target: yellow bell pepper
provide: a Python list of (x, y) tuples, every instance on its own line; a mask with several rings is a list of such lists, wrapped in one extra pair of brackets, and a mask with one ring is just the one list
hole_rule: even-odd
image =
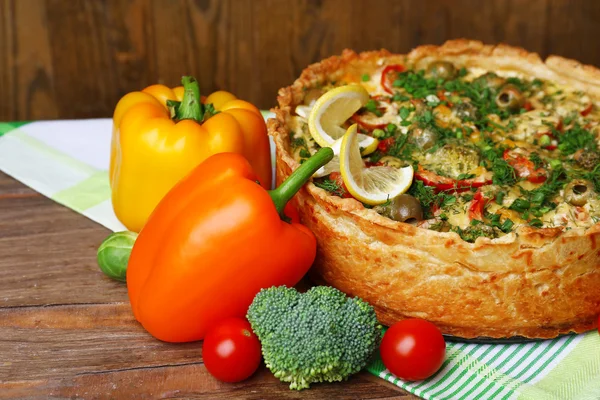
[(250, 163), (257, 174), (261, 185), (266, 189), (270, 189), (272, 172), (269, 142), (265, 122), (259, 110), (251, 104), (238, 99), (231, 93), (218, 91), (201, 100), (198, 84), (193, 78), (183, 77), (183, 87), (169, 88), (162, 85), (152, 85), (141, 91), (128, 93), (118, 103), (114, 112), (109, 176), (112, 190), (112, 203), (117, 217), (130, 231), (139, 232), (158, 203), (174, 185), (205, 159), (216, 153), (231, 152), (243, 155)]

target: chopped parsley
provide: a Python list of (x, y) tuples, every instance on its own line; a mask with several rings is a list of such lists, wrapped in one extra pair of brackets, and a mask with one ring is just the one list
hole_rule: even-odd
[(500, 158), (496, 158), (493, 160), (492, 167), (493, 176), (492, 180), (495, 185), (502, 185), (511, 186), (516, 183), (516, 173), (513, 167), (506, 161)]
[(538, 169), (544, 165), (544, 161), (541, 158), (538, 153), (534, 152), (532, 154), (531, 152), (529, 159), (534, 165), (535, 169)]
[(421, 70), (416, 72), (412, 71), (406, 71), (398, 74), (397, 79), (392, 84), (393, 87), (403, 89), (415, 99), (423, 99), (429, 95), (433, 95), (437, 94), (439, 79), (431, 79), (425, 78), (425, 70)]
[(570, 155), (581, 149), (589, 151), (594, 151), (598, 150), (598, 145), (595, 137), (590, 131), (583, 128), (577, 123), (574, 126), (558, 136), (558, 142), (559, 140), (558, 149), (565, 155)]
[(367, 111), (372, 113), (379, 117), (383, 116), (382, 111), (378, 109), (378, 105), (376, 101), (370, 98), (363, 108)]
[(399, 116), (404, 120), (405, 120), (409, 117), (410, 113), (410, 110), (406, 107), (401, 107), (399, 111)]
[(333, 180), (327, 179), (321, 179), (319, 180), (315, 180), (314, 182), (315, 186), (316, 186), (325, 190), (329, 192), (334, 195), (341, 197), (345, 194), (345, 190), (344, 189), (340, 184)]

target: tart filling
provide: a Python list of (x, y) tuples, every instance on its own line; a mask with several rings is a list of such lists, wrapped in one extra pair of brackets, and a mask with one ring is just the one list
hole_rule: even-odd
[[(413, 182), (407, 193), (389, 199), (387, 203), (371, 207), (383, 216), (431, 230), (457, 232), (464, 241), (473, 242), (479, 237), (498, 238), (524, 225), (536, 228), (588, 228), (600, 221), (600, 111), (587, 94), (546, 80), (534, 79), (512, 72), (497, 73), (477, 68), (459, 67), (448, 61), (429, 62), (425, 69), (413, 69), (401, 64), (388, 65), (344, 75), (341, 79), (324, 83), (318, 88), (306, 89), (303, 105), (296, 106), (289, 122), (291, 152), (299, 163), (314, 154), (320, 146), (312, 139), (307, 122), (313, 103), (324, 93), (333, 88), (354, 83), (361, 83), (369, 93), (369, 101), (346, 124), (357, 123), (360, 133), (379, 139), (377, 150), (363, 157), (366, 166), (384, 165), (400, 168), (411, 165), (415, 172)], [(334, 196), (350, 197), (338, 172), (334, 170), (314, 178), (314, 183)]]

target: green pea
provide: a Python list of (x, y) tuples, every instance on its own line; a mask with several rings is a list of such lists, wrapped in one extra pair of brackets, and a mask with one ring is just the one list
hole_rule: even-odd
[(114, 232), (104, 240), (98, 249), (97, 255), (97, 259), (100, 269), (109, 277), (113, 279), (125, 282), (127, 267), (132, 248), (138, 235), (137, 233), (129, 231)]
[(549, 136), (548, 135), (544, 135), (540, 138), (539, 145), (543, 147), (549, 146), (551, 144), (551, 140)]

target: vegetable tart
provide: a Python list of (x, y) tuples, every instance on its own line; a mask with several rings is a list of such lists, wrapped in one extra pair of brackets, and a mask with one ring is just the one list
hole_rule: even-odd
[(369, 93), (368, 101), (340, 127), (357, 124), (359, 133), (377, 140), (377, 149), (363, 156), (364, 167), (413, 168), (414, 175), (408, 191), (376, 205), (361, 202), (350, 195), (338, 171), (317, 175), (292, 199), (302, 222), (315, 233), (318, 243), (317, 258), (311, 270), (312, 278), (372, 303), (382, 324), (390, 325), (402, 319), (416, 317), (434, 322), (444, 333), (465, 338), (483, 337), (500, 338), (511, 337), (550, 338), (571, 332), (583, 332), (596, 327), (600, 304), (600, 69), (553, 55), (544, 61), (536, 54), (502, 44), (493, 46), (470, 40), (452, 40), (440, 46), (421, 46), (402, 56), (383, 50), (357, 54), (351, 50), (309, 66), (291, 86), (280, 89), (274, 119), (268, 120), (268, 129), (277, 147), (276, 175), (279, 183), (320, 147), (311, 135), (308, 120), (316, 100), (330, 90), (346, 85), (362, 85)]

